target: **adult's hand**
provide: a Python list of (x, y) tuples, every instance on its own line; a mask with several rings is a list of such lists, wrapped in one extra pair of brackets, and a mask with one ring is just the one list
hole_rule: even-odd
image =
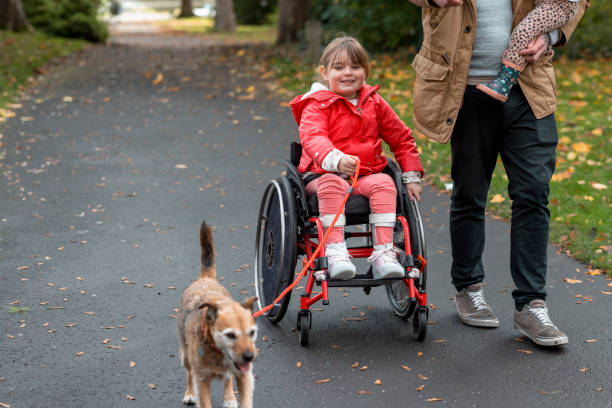
[(525, 60), (531, 63), (536, 62), (541, 56), (547, 52), (548, 48), (548, 35), (544, 34), (531, 41), (528, 45), (526, 49), (519, 51), (519, 54), (523, 56)]
[(432, 0), (438, 7), (442, 8), (459, 6), (463, 4), (463, 0)]
[(350, 155), (344, 154), (340, 159), (338, 163), (338, 171), (349, 176), (353, 176), (355, 172), (358, 159), (358, 157)]

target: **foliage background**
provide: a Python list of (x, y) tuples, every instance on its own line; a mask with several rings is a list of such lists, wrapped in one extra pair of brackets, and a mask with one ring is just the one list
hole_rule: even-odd
[(22, 0), (24, 9), (30, 23), (36, 28), (47, 34), (60, 37), (73, 38), (80, 38), (94, 42), (104, 42), (108, 36), (108, 31), (105, 24), (99, 18), (99, 12), (101, 4), (101, 0)]

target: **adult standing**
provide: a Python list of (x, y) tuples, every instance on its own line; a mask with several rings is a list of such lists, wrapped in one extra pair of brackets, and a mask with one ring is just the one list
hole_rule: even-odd
[(509, 180), (508, 191), (512, 202), (510, 271), (516, 288), (512, 293), (515, 302), (514, 327), (540, 346), (555, 346), (568, 343), (567, 337), (550, 319), (545, 301), (548, 235), (550, 214), (548, 208), (549, 183), (555, 168), (555, 153), (558, 139), (554, 114), (557, 100), (551, 46), (561, 46), (567, 42), (589, 3), (589, 0), (581, 0), (579, 12), (566, 25), (534, 40), (521, 53), (529, 62), (505, 103), (495, 101), (475, 88), (477, 84), (490, 81), (498, 74), (502, 54), (507, 45), (512, 30), (534, 6), (533, 0), (409, 0), (422, 8), (423, 44), (412, 65), (417, 74), (414, 90), (414, 119), (417, 130), (436, 141), (451, 144), (453, 190), (451, 195), (450, 224), (452, 255), (451, 278), (456, 290), (454, 303), (459, 317), (464, 324), (482, 327), (498, 327), (499, 321), (484, 299), (482, 283), (485, 275), (482, 260), (485, 238), (485, 210), (491, 178), (499, 155), (502, 160)]

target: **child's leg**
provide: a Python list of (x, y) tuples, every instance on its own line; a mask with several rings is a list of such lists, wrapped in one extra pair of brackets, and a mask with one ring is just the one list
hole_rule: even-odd
[[(329, 173), (323, 175), (309, 183), (306, 187), (306, 192), (309, 196), (316, 193), (318, 197), (320, 217), (324, 227), (329, 226), (336, 214), (349, 187), (348, 182), (342, 178), (334, 174)], [(333, 243), (344, 242), (344, 238), (343, 225), (345, 224), (344, 209), (337, 222), (337, 226), (332, 229), (326, 243), (328, 244)]]
[[(306, 193), (309, 195), (316, 193), (318, 197), (320, 218), (326, 232), (336, 214), (349, 187), (347, 181), (337, 175), (328, 173), (323, 175), (310, 183), (306, 186)], [(331, 231), (326, 241), (325, 252), (328, 262), (328, 271), (331, 279), (339, 279), (343, 280), (353, 278), (356, 273), (356, 268), (350, 260), (350, 256), (344, 240), (344, 226), (346, 222), (343, 209), (334, 227)]]
[(527, 64), (526, 60), (519, 52), (527, 48), (530, 42), (539, 36), (562, 26), (570, 20), (576, 13), (578, 9), (578, 3), (567, 0), (536, 0), (534, 9), (529, 12), (511, 33), (508, 49), (503, 53), (501, 70), (496, 79), (486, 84), (480, 84), (476, 87), (501, 102), (506, 101), (512, 87), (517, 81), (518, 77)]
[(395, 184), (392, 178), (388, 175), (384, 173), (379, 173), (361, 177), (354, 193), (363, 195), (369, 198), (372, 215), (370, 219), (375, 226), (375, 245), (382, 245), (392, 243), (393, 237), (393, 228), (396, 218), (396, 207), (397, 193)]
[(564, 25), (575, 15), (579, 7), (579, 3), (566, 0), (536, 0), (534, 9), (530, 11), (524, 19), (516, 26), (511, 35), (508, 48), (503, 55), (502, 62), (520, 71), (524, 69), (528, 62), (518, 53), (527, 48), (528, 44), (534, 39), (540, 36)]

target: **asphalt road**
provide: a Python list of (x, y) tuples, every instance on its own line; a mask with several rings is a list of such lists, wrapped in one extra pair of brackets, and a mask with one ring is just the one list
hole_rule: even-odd
[[(273, 94), (273, 80), (260, 59), (264, 51), (247, 48), (213, 48), (193, 43), (187, 47), (153, 38), (146, 42), (124, 42), (129, 45), (93, 47), (60, 61), (24, 94), (15, 116), (0, 126), (5, 153), (0, 169), (0, 407), (181, 407), (185, 379), (177, 354), (175, 320), (180, 294), (199, 273), (198, 227), (203, 219), (214, 226), (219, 276), (235, 298), (254, 295), (252, 271), (257, 213), (264, 186), (282, 172), (290, 141), (296, 137), (296, 128), (288, 108)], [(509, 223), (488, 219), (486, 257), (486, 296), (502, 322), (495, 331), (462, 326), (453, 310), (449, 280), (448, 195), (427, 187), (422, 204), (429, 255), (430, 324), (427, 338), (421, 344), (412, 338), (411, 325), (393, 316), (384, 289), (374, 289), (369, 297), (358, 289), (332, 292), (330, 306), (315, 305), (310, 347), (300, 347), (296, 330), (297, 300), (294, 296), (286, 317), (277, 327), (260, 318), (259, 355), (256, 367), (255, 407), (434, 407), (612, 407), (612, 382), (610, 324), (611, 301), (609, 279), (585, 274), (586, 267), (549, 248), (549, 305), (553, 319), (569, 335), (570, 345), (553, 350), (538, 347), (514, 333), (509, 265)], [(214, 406), (222, 406), (222, 388), (216, 384), (213, 396)], [(569, 284), (564, 278), (579, 279), (581, 283)]]

